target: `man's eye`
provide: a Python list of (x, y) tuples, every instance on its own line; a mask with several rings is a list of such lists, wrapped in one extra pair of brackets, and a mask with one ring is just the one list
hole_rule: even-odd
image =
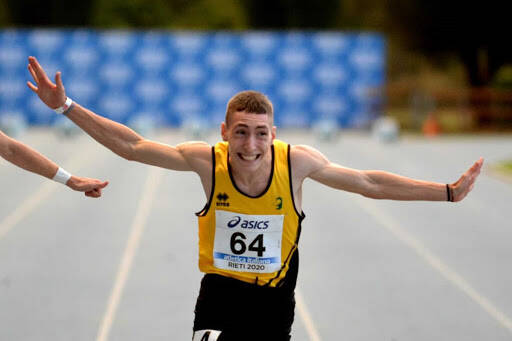
[(237, 135), (244, 135), (245, 133), (245, 131), (241, 130), (239, 130), (235, 132)]
[(259, 136), (267, 136), (267, 132), (261, 132), (260, 131)]

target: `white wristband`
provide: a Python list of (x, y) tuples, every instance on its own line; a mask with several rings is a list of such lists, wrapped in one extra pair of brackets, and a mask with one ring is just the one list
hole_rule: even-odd
[(70, 108), (73, 103), (72, 99), (68, 97), (67, 97), (65, 102), (62, 106), (55, 109), (54, 110), (56, 113), (61, 114), (66, 113), (69, 108)]
[(60, 167), (59, 167), (57, 172), (53, 178), (51, 179), (62, 184), (66, 185), (67, 181), (71, 178), (71, 174), (67, 172), (67, 171)]

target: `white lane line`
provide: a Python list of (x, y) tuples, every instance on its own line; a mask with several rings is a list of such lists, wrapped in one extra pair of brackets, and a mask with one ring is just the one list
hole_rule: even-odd
[(144, 188), (132, 226), (130, 235), (126, 245), (111, 294), (109, 298), (107, 308), (104, 314), (96, 339), (98, 341), (104, 341), (108, 340), (109, 335), (115, 316), (134, 258), (150, 212), (155, 193), (162, 177), (163, 169), (153, 167), (148, 174)]
[(308, 310), (306, 305), (302, 294), (299, 288), (296, 288), (295, 292), (296, 304), (297, 309), (300, 317), (306, 329), (310, 341), (321, 341), (318, 331)]
[(437, 271), (447, 280), (458, 289), (464, 293), (492, 317), (503, 327), (512, 333), (512, 320), (501, 311), (488, 299), (479, 293), (460, 275), (454, 271), (417, 239), (407, 232), (388, 214), (369, 199), (356, 197), (356, 202), (367, 212), (371, 215), (384, 227), (398, 239), (411, 248), (428, 264)]
[(48, 180), (41, 185), (38, 190), (29, 197), (24, 201), (10, 214), (0, 223), (0, 240), (17, 224), (27, 216), (57, 188), (57, 184), (52, 182)]
[[(61, 185), (54, 182), (48, 179), (46, 179), (44, 183), (32, 194), (25, 200), (10, 214), (6, 218), (0, 222), (0, 240), (16, 225), (26, 217), (35, 209)], [(75, 175), (90, 159), (91, 149), (81, 152), (77, 154), (65, 161), (63, 168), (72, 171)]]

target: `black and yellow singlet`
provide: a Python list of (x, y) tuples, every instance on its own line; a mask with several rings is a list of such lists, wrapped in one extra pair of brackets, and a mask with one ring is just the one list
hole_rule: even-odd
[(212, 190), (208, 202), (202, 211), (198, 213), (199, 227), (199, 269), (205, 273), (216, 274), (263, 286), (280, 287), (290, 271), (296, 277), (298, 263), (298, 242), (300, 234), (300, 225), (305, 215), (296, 210), (291, 182), (290, 145), (275, 139), (272, 146), (272, 170), (266, 189), (258, 196), (249, 196), (238, 189), (234, 181), (228, 161), (228, 142), (219, 142), (212, 149), (213, 175)]

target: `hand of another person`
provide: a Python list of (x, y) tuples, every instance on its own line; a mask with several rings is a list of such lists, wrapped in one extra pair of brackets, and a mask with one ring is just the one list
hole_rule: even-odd
[(67, 181), (66, 185), (72, 189), (78, 191), (85, 192), (86, 196), (97, 198), (101, 196), (102, 189), (108, 185), (108, 181), (101, 182), (100, 180), (82, 177), (73, 176)]

